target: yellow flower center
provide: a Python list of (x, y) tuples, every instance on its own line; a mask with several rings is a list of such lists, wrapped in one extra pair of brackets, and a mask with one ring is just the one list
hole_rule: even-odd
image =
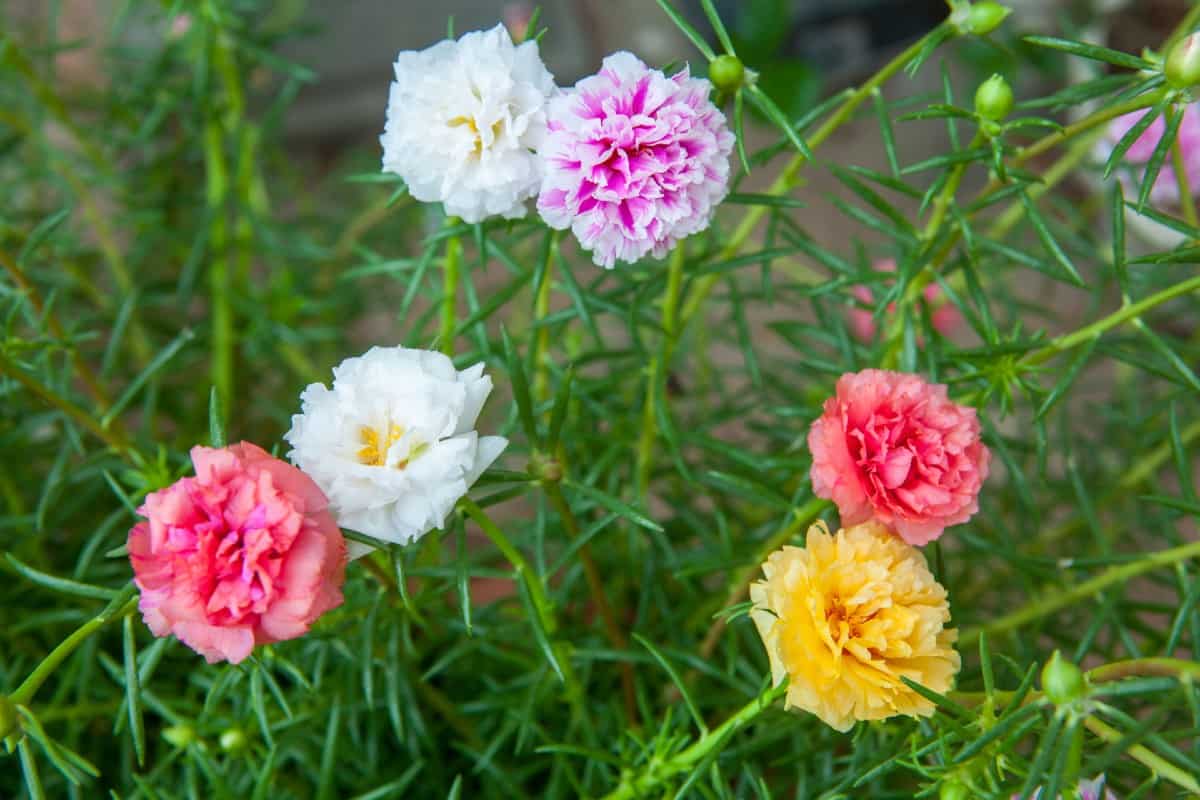
[[(483, 141), (476, 121), (474, 117), (462, 116), (458, 116), (450, 119), (447, 123), (449, 127), (458, 127), (465, 126), (470, 130), (474, 137), (474, 143), (473, 148), (475, 156), (481, 155), (483, 148)], [(500, 137), (502, 125), (501, 121), (497, 121), (491, 125), (491, 129), (493, 136), (493, 141)]]
[[(361, 426), (360, 431), (360, 442), (364, 445), (357, 453), (357, 457), (361, 464), (372, 466), (385, 466), (387, 458), (387, 454), (391, 446), (403, 436), (404, 430), (402, 426), (395, 425), (389, 422), (386, 439), (382, 440), (379, 431), (369, 426)], [(407, 465), (408, 458), (397, 464), (397, 468), (402, 468)]]

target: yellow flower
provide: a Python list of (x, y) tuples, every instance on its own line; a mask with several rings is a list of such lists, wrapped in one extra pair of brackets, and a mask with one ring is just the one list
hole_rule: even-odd
[(822, 522), (809, 528), (806, 548), (785, 547), (771, 555), (763, 566), (765, 579), (751, 585), (752, 617), (765, 644), (775, 686), (789, 678), (785, 707), (807, 710), (837, 730), (846, 731), (858, 720), (877, 720), (897, 715), (930, 716), (935, 706), (901, 681), (903, 676), (938, 692), (948, 692), (960, 667), (960, 657), (953, 647), (958, 631), (944, 627), (950, 618), (946, 591), (932, 576), (921, 553), (874, 520), (830, 534)]

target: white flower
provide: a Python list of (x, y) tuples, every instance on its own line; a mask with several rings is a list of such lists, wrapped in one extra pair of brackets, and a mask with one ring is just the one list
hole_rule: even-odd
[(542, 178), (541, 160), (535, 152), (546, 131), (545, 103), (556, 90), (553, 78), (540, 59), (536, 41), (515, 46), (504, 26), (498, 25), (487, 32), (470, 32), (456, 41), (445, 40), (422, 51), (401, 51), (394, 66), (396, 80), (391, 85), (385, 130), (381, 137), (384, 171), (401, 175), (416, 200), (444, 203), (445, 212), (472, 224), (491, 216), (520, 217), (526, 213), (525, 201), (537, 194)]
[(301, 395), (302, 408), (284, 438), (292, 447), (288, 457), (325, 491), (339, 525), (383, 540), (406, 544), (441, 526), (457, 501), (506, 447), (507, 439), (495, 436), (479, 437), (473, 426), (493, 386), (481, 363), (459, 372), (448, 357), (438, 352), (398, 347), (374, 347), (361, 356), (349, 358), (333, 369), (332, 389), (317, 383), (309, 385)]

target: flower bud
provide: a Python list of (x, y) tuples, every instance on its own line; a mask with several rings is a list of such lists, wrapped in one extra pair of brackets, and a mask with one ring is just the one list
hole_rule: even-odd
[(971, 793), (968, 787), (955, 778), (951, 777), (945, 780), (940, 784), (938, 796), (939, 800), (969, 800)]
[(1169, 52), (1165, 61), (1163, 71), (1168, 82), (1172, 87), (1180, 89), (1187, 88), (1200, 84), (1200, 34), (1194, 33), (1176, 43)]
[(563, 479), (565, 472), (562, 464), (556, 457), (535, 453), (530, 462), (529, 468), (531, 473), (540, 480), (549, 483), (557, 483)]
[(0, 695), (0, 739), (3, 739), (16, 730), (18, 725), (18, 715), (16, 707), (8, 697), (4, 695)]
[(219, 745), (222, 750), (228, 753), (234, 754), (243, 751), (247, 745), (247, 738), (243, 731), (237, 728), (230, 728), (221, 733), (219, 739)]
[(745, 81), (746, 71), (742, 62), (735, 55), (723, 54), (712, 60), (709, 65), (709, 78), (717, 90), (723, 94), (731, 94), (739, 89)]
[(1081, 699), (1086, 691), (1086, 682), (1083, 674), (1079, 667), (1063, 658), (1057, 649), (1043, 668), (1041, 676), (1043, 691), (1047, 698), (1057, 705), (1065, 705)]
[(974, 4), (969, 8), (965, 23), (966, 31), (974, 35), (985, 35), (990, 33), (1000, 26), (1007, 17), (1012, 13), (1011, 9), (999, 3), (988, 0), (987, 1)]
[(979, 86), (975, 95), (975, 109), (978, 115), (986, 120), (996, 122), (1003, 120), (1011, 111), (1014, 103), (1013, 91), (1002, 75), (995, 74)]
[(167, 728), (162, 731), (163, 738), (170, 744), (179, 749), (183, 749), (195, 742), (197, 738), (195, 729), (191, 725), (185, 724), (179, 724)]

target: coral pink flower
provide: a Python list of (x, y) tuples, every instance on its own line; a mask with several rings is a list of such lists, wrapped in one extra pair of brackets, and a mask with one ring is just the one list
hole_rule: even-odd
[(893, 528), (907, 543), (920, 546), (939, 537), (946, 526), (965, 522), (978, 510), (977, 496), (988, 473), (990, 453), (980, 440), (980, 427), (975, 410), (949, 401), (945, 385), (927, 383), (916, 375), (870, 369), (841, 376), (834, 396), (825, 402), (823, 415), (812, 425), (807, 440), (814, 459), (811, 474), (815, 494), (837, 504), (844, 526), (856, 525), (873, 518)]
[[(1195, 103), (1187, 105), (1177, 133), (1177, 141), (1181, 151), (1190, 190), (1195, 195), (1200, 193), (1200, 108)], [(1133, 176), (1140, 183), (1145, 167), (1166, 131), (1165, 119), (1160, 114), (1126, 152), (1124, 158), (1125, 164), (1137, 168), (1132, 170)], [(1174, 171), (1172, 158), (1168, 155), (1151, 191), (1151, 201), (1157, 205), (1174, 204), (1179, 201), (1178, 183)], [(1149, 111), (1135, 111), (1117, 118), (1111, 122), (1105, 139), (1099, 146), (1099, 155), (1106, 160), (1117, 143)], [(1121, 178), (1129, 184), (1129, 177), (1121, 173)]]
[(247, 657), (255, 646), (302, 636), (320, 615), (341, 604), (346, 556), (345, 540), (328, 509), (325, 496), (303, 472), (245, 442), (221, 449), (195, 446), (190, 453), (196, 473), (147, 496), (139, 512), (149, 519), (131, 529), (127, 542), (145, 624), (158, 636), (173, 634), (212, 663), (222, 660), (238, 663)]
[(705, 229), (728, 190), (729, 156), (735, 141), (723, 115), (709, 100), (710, 82), (690, 77), (686, 69), (669, 78), (626, 51), (607, 56), (600, 72), (579, 82), (574, 89), (550, 100), (547, 111), (549, 133), (541, 149), (547, 171), (538, 200), (538, 211), (550, 226), (560, 230), (570, 227), (598, 265), (611, 268), (617, 260), (633, 262), (649, 253), (661, 258), (682, 238)]
[[(930, 309), (930, 316), (934, 329), (943, 335), (949, 335), (962, 321), (961, 313), (954, 305), (943, 300), (941, 288), (934, 282), (925, 287), (923, 296)], [(855, 307), (848, 312), (847, 317), (852, 334), (863, 343), (873, 341), (876, 331), (876, 324), (872, 311), (864, 308)], [(875, 294), (867, 286), (857, 285), (852, 288), (852, 296), (865, 306), (875, 306)], [(883, 259), (872, 265), (877, 272), (896, 272), (896, 262), (892, 259)], [(890, 316), (895, 310), (895, 303), (888, 305), (887, 312)]]

